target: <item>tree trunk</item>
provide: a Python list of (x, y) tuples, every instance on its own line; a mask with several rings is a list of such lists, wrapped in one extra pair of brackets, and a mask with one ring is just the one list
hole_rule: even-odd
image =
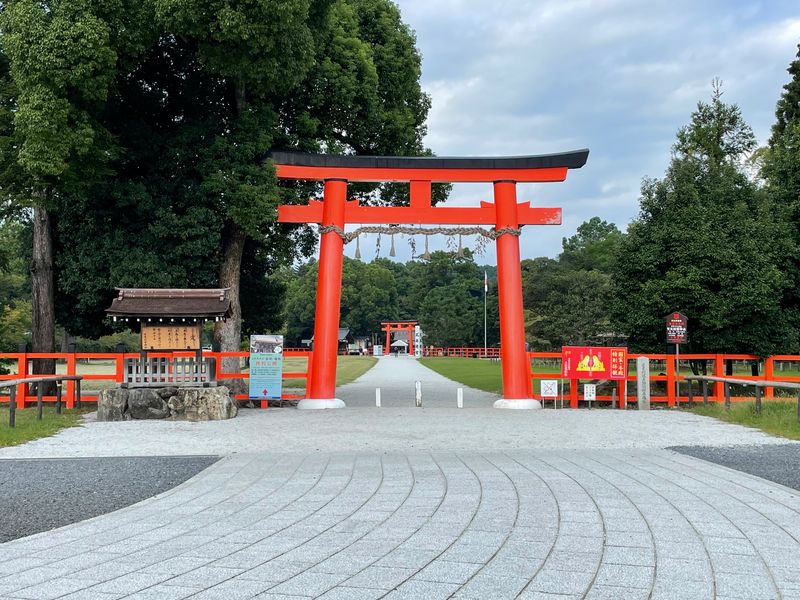
[[(223, 233), (223, 260), (219, 274), (219, 285), (224, 288), (230, 288), (229, 294), (232, 316), (225, 321), (216, 322), (214, 333), (214, 339), (220, 351), (227, 352), (239, 351), (241, 343), (241, 320), (240, 285), (241, 266), (246, 234), (238, 225), (231, 221), (226, 221)], [(225, 372), (238, 372), (240, 368), (240, 361), (236, 358), (228, 358), (223, 360), (222, 367)]]
[[(32, 299), (32, 352), (53, 352), (55, 335), (54, 296), (53, 257), (53, 245), (50, 213), (43, 206), (45, 198), (43, 192), (34, 209), (33, 222), (33, 239), (31, 273)], [(55, 374), (55, 359), (38, 359), (33, 361), (32, 374)]]

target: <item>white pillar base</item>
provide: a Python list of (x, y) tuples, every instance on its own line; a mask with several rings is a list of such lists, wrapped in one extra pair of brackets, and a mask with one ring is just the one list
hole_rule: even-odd
[(494, 408), (505, 409), (512, 409), (533, 410), (542, 408), (541, 402), (539, 400), (531, 399), (500, 399), (494, 402)]
[(345, 403), (340, 399), (335, 398), (331, 399), (303, 399), (298, 402), (297, 409), (305, 410), (324, 409), (337, 409), (346, 407)]

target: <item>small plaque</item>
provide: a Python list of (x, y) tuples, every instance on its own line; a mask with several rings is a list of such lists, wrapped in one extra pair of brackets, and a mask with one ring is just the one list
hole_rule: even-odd
[(141, 330), (141, 348), (146, 351), (173, 350), (199, 350), (201, 346), (200, 324), (181, 326), (142, 325)]
[(540, 386), (541, 392), (541, 396), (544, 398), (558, 398), (558, 380), (541, 380)]
[(583, 386), (584, 394), (584, 399), (588, 401), (596, 401), (596, 384), (586, 384)]

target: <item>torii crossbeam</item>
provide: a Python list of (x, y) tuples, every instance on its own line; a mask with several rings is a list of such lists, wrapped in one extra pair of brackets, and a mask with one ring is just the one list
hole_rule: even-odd
[[(569, 169), (581, 168), (586, 162), (589, 151), (584, 149), (560, 154), (500, 158), (384, 157), (317, 155), (275, 151), (272, 156), (279, 179), (324, 180), (324, 201), (311, 200), (308, 205), (283, 205), (278, 208), (278, 221), (285, 223), (317, 223), (326, 228), (321, 237), (313, 352), (306, 398), (298, 404), (298, 408), (332, 408), (345, 406), (343, 402), (335, 397), (335, 386), (343, 249), (342, 233), (346, 224), (377, 224), (494, 225), (497, 234), (498, 287), (503, 381), (503, 398), (494, 405), (503, 408), (538, 408), (541, 404), (533, 399), (529, 364), (525, 348), (519, 245), (519, 230), (522, 225), (561, 225), (561, 209), (531, 207), (529, 202), (517, 203), (516, 184), (520, 182), (563, 182)], [(410, 205), (406, 207), (371, 207), (347, 200), (347, 182), (408, 182), (410, 186)], [(440, 182), (486, 182), (494, 185), (494, 202), (481, 202), (480, 207), (433, 207), (431, 203), (431, 185)]]

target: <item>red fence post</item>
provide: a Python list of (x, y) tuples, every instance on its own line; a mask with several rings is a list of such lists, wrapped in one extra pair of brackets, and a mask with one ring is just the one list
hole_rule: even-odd
[[(20, 353), (18, 360), (18, 364), (17, 373), (19, 378), (22, 379), (27, 378), (28, 374), (28, 362), (27, 353)], [(23, 383), (18, 386), (17, 395), (17, 407), (21, 409), (24, 408), (27, 398), (27, 384)]]
[(578, 409), (579, 380), (571, 379), (570, 382), (570, 409)]
[[(714, 377), (724, 377), (725, 372), (724, 367), (724, 354), (716, 354), (714, 360)], [(716, 402), (720, 402), (723, 400), (724, 392), (724, 382), (714, 382), (714, 396)]]
[[(75, 382), (72, 380), (67, 381), (67, 390), (66, 405), (67, 409), (71, 409), (74, 407), (75, 395)], [(75, 353), (68, 353), (66, 357), (66, 374), (69, 376), (76, 376), (76, 357)]]
[[(763, 380), (768, 381), (774, 380), (774, 357), (770, 357), (765, 360), (764, 375)], [(770, 399), (774, 399), (774, 387), (770, 386), (764, 389), (765, 394), (765, 398)]]
[(676, 392), (675, 388), (676, 374), (676, 357), (668, 355), (666, 360), (667, 372), (667, 393), (668, 407), (672, 408), (675, 407), (676, 401)]

